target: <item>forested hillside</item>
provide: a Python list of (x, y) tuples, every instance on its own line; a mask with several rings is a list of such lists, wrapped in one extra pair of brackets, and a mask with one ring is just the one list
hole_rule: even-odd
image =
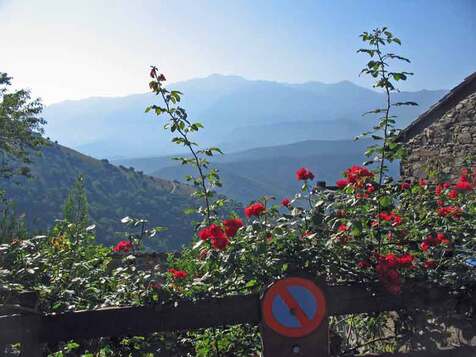
[(119, 221), (126, 216), (141, 217), (149, 220), (151, 226), (163, 226), (169, 229), (152, 239), (145, 242), (149, 248), (160, 249), (175, 249), (190, 241), (192, 233), (191, 217), (184, 214), (184, 209), (193, 206), (189, 188), (172, 182), (144, 175), (143, 173), (121, 167), (117, 167), (104, 160), (97, 160), (60, 145), (53, 144), (42, 149), (42, 156), (32, 156), (31, 178), (19, 177), (13, 179), (0, 181), (8, 196), (14, 200), (18, 214), (24, 214), (29, 227), (38, 232), (43, 232), (53, 224), (56, 219), (61, 219), (64, 202), (71, 187), (79, 175), (83, 175), (85, 180), (85, 188), (89, 204), (89, 211), (92, 223), (96, 224), (97, 240), (109, 246), (120, 239), (118, 232), (124, 232), (127, 228)]

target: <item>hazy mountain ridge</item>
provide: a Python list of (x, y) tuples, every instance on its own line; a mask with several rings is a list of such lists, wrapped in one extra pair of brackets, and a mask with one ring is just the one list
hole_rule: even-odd
[[(313, 139), (349, 139), (372, 126), (373, 121), (361, 117), (362, 113), (382, 105), (383, 95), (372, 90), (360, 87), (348, 81), (331, 84), (312, 82), (297, 84), (247, 80), (237, 76), (213, 75), (173, 84), (169, 87), (182, 91), (184, 95), (181, 105), (187, 109), (192, 120), (204, 123), (206, 128), (195, 139), (205, 145), (218, 145), (231, 152), (261, 146), (272, 146)], [(145, 107), (157, 102), (157, 98), (150, 94), (137, 94), (129, 96), (114, 98), (93, 98), (59, 103), (46, 107), (44, 117), (48, 120), (47, 133), (53, 140), (99, 158), (154, 156), (168, 155), (177, 150), (170, 143), (171, 135), (162, 129), (163, 119), (157, 119), (151, 114), (144, 114)], [(404, 127), (418, 115), (445, 94), (444, 90), (405, 92), (395, 93), (395, 101), (416, 101), (421, 105), (417, 107), (398, 108), (395, 114), (400, 115), (399, 126)]]
[[(292, 197), (300, 188), (300, 183), (296, 181), (295, 172), (298, 168), (304, 166), (309, 168), (316, 174), (316, 180), (325, 181), (332, 186), (346, 168), (354, 164), (360, 164), (365, 160), (364, 153), (369, 144), (369, 140), (345, 140), (333, 141), (310, 140), (286, 145), (270, 147), (262, 147), (224, 155), (213, 159), (213, 167), (218, 168), (223, 182), (223, 187), (220, 192), (228, 197), (245, 204), (264, 195), (273, 195), (279, 200), (284, 197)], [(113, 161), (113, 163), (134, 167), (154, 176), (181, 181), (186, 175), (195, 174), (192, 169), (181, 165), (171, 160), (170, 156), (165, 157), (143, 158)], [(392, 165), (391, 174), (398, 176), (398, 165)]]

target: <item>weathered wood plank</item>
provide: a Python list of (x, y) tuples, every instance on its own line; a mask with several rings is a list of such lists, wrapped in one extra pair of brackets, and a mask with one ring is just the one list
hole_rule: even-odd
[[(17, 315), (0, 317), (0, 343), (4, 343), (29, 340), (37, 332), (40, 342), (53, 342), (79, 338), (91, 338), (112, 336), (139, 335), (163, 331), (185, 330), (245, 323), (257, 324), (260, 320), (260, 304), (258, 295), (247, 295), (208, 299), (194, 302), (188, 301), (179, 302), (172, 306), (126, 307), (42, 315)], [(401, 295), (397, 296), (390, 295), (378, 286), (365, 286), (360, 284), (342, 286), (326, 287), (329, 315), (335, 315), (398, 310), (404, 307), (412, 308), (437, 306), (446, 309), (456, 306), (459, 300), (443, 289), (414, 284), (405, 286)]]
[(244, 323), (258, 323), (260, 319), (259, 301), (256, 295), (234, 296), (191, 302), (182, 302), (173, 306), (108, 308), (99, 310), (72, 312), (39, 316), (30, 315), (26, 316), (18, 315), (0, 317), (0, 343), (27, 340), (38, 330), (40, 342), (54, 342), (77, 338), (91, 338), (107, 336), (141, 335), (149, 333), (162, 331), (185, 330)]

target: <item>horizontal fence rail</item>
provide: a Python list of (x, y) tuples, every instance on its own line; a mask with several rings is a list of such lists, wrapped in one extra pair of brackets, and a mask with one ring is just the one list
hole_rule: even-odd
[[(48, 314), (23, 314), (0, 316), (0, 344), (5, 344), (26, 341), (36, 341), (40, 343), (50, 343), (78, 339), (147, 334), (157, 332), (187, 330), (248, 323), (257, 325), (261, 321), (260, 298), (257, 294), (210, 298), (194, 301), (179, 301), (169, 305), (156, 305), (133, 307), (117, 307), (94, 310)], [(475, 306), (474, 291), (470, 299), (463, 300), (444, 288), (412, 283), (402, 286), (402, 295), (391, 295), (378, 285), (353, 284), (323, 287), (328, 299), (328, 315), (340, 315), (392, 311), (404, 309), (427, 308), (449, 311), (463, 304)]]

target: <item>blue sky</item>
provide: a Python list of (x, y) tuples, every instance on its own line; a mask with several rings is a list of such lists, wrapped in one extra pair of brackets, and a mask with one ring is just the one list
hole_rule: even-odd
[(14, 76), (16, 85), (31, 88), (34, 95), (41, 96), (46, 103), (92, 96), (113, 96), (147, 91), (147, 69), (150, 64), (157, 64), (172, 82), (218, 73), (240, 75), (250, 79), (263, 79), (290, 82), (302, 82), (314, 80), (325, 82), (349, 80), (368, 87), (369, 82), (357, 76), (366, 58), (354, 52), (362, 45), (357, 35), (378, 26), (386, 25), (402, 40), (403, 45), (399, 52), (413, 61), (402, 68), (416, 73), (401, 89), (409, 90), (451, 88), (476, 69), (476, 1), (472, 0), (312, 0), (280, 0), (268, 1), (246, 0), (154, 0), (67, 0), (0, 0), (0, 32), (3, 38), (0, 59), (0, 71), (5, 71)]

